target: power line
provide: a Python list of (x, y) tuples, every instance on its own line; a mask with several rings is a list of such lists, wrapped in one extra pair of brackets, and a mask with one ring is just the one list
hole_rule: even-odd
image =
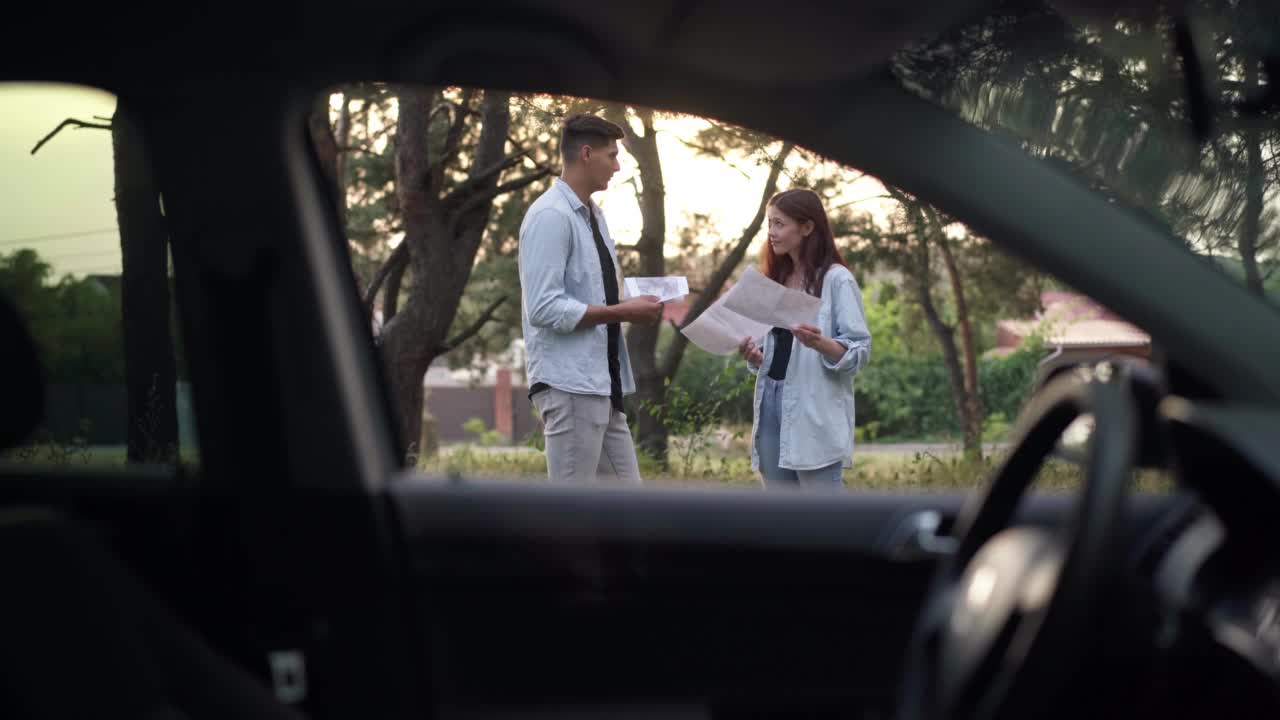
[(42, 260), (55, 261), (69, 258), (84, 257), (93, 257), (109, 255), (119, 255), (121, 251), (117, 248), (106, 250), (88, 251), (65, 253), (43, 257)]
[(118, 227), (112, 227), (101, 229), (62, 233), (11, 239), (0, 241), (0, 245), (10, 245), (55, 240), (69, 239), (118, 232)]
[(101, 267), (72, 268), (65, 271), (64, 274), (77, 275), (112, 274), (118, 275), (122, 269), (118, 266), (103, 266)]

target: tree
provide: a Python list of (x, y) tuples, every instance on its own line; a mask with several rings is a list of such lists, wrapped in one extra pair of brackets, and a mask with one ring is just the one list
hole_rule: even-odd
[(0, 293), (12, 300), (27, 323), (38, 348), (46, 381), (53, 383), (88, 383), (117, 384), (125, 380), (124, 358), (119, 295), (91, 280), (67, 276), (54, 280), (51, 267), (32, 249), (21, 249), (6, 255), (0, 253)]
[[(636, 259), (630, 263), (639, 276), (662, 276), (667, 274), (665, 190), (655, 124), (656, 113), (652, 109), (611, 105), (605, 111), (606, 116), (625, 130), (623, 145), (636, 161), (639, 171), (639, 182), (634, 191), (642, 216), (642, 234), (634, 246), (618, 246), (619, 253), (633, 253)], [(700, 147), (706, 154), (722, 157), (735, 150), (767, 160), (769, 171), (754, 214), (698, 290), (685, 318), (685, 325), (693, 321), (712, 304), (744, 258), (748, 247), (763, 225), (767, 201), (776, 192), (779, 176), (794, 147), (788, 143), (774, 143), (760, 135), (714, 125), (699, 135)], [(660, 325), (632, 324), (628, 331), (627, 343), (636, 377), (637, 399), (641, 407), (650, 409), (662, 406), (688, 346), (688, 338), (677, 332), (663, 350), (659, 348)], [(662, 464), (666, 463), (668, 443), (667, 427), (656, 412), (642, 410), (637, 417), (638, 445)]]
[(168, 260), (168, 235), (160, 204), (160, 193), (154, 181), (145, 152), (144, 137), (127, 105), (120, 102), (112, 121), (115, 168), (115, 197), (122, 252), (122, 313), (124, 332), (128, 419), (128, 457), (130, 461), (173, 462), (177, 460), (178, 438), (176, 403), (177, 375), (171, 329)]
[(33, 148), (32, 155), (66, 127), (110, 130), (112, 135), (116, 206), (122, 257), (121, 294), (127, 397), (127, 457), (130, 462), (173, 462), (177, 460), (178, 438), (176, 403), (177, 375), (170, 312), (168, 239), (158, 187), (154, 181), (139, 122), (126, 103), (118, 102), (115, 114), (109, 121), (101, 117), (94, 123), (71, 119), (64, 121)]
[(1266, 202), (1276, 197), (1280, 171), (1276, 149), (1280, 139), (1274, 108), (1262, 111), (1262, 122), (1248, 121), (1237, 108), (1254, 103), (1264, 89), (1259, 66), (1270, 32), (1263, 6), (1250, 0), (1231, 2), (1232, 12), (1222, 13), (1221, 3), (1205, 0), (1187, 4), (1188, 15), (1209, 18), (1199, 36), (1214, 106), (1223, 109), (1216, 121), (1216, 134), (1196, 143), (1179, 38), (1190, 33), (1184, 21), (1161, 10), (1124, 8), (1096, 9), (1092, 16), (1074, 25), (1041, 3), (1010, 2), (981, 20), (901, 53), (894, 69), (907, 84), (959, 111), (967, 119), (983, 127), (1013, 134), (1027, 150), (1079, 176), (1106, 195), (1127, 201), (1203, 255), (1238, 258), (1245, 285), (1259, 294), (1279, 265), (1280, 236)]
[[(383, 326), (377, 338), (396, 402), (399, 429), (406, 441), (416, 448), (422, 431), (423, 377), (433, 361), (475, 335), (502, 305), (513, 298), (503, 294), (481, 313), (471, 325), (450, 333), (497, 198), (532, 184), (550, 173), (550, 168), (534, 166), (523, 147), (508, 151), (512, 95), (503, 92), (403, 87), (396, 94), (394, 187), (403, 239), (372, 278), (365, 292), (370, 305), (382, 291)], [(401, 283), (407, 272), (413, 278), (401, 307)]]
[[(1022, 314), (1038, 306), (1042, 277), (1023, 268), (1011, 268), (989, 242), (977, 236), (921, 200), (890, 186), (885, 192), (899, 204), (887, 227), (881, 227), (867, 213), (849, 225), (849, 232), (858, 240), (847, 256), (856, 265), (887, 268), (900, 275), (904, 293), (922, 317), (942, 354), (965, 449), (968, 453), (980, 452), (986, 410), (980, 380), (980, 336), (975, 329), (980, 318), (992, 324), (1001, 314)], [(938, 297), (940, 287), (946, 287), (950, 294)]]
[[(476, 257), (476, 264), (454, 321), (456, 332), (469, 327), (501, 297), (512, 298), (500, 305), (481, 329), (447, 356), (451, 368), (471, 368), (479, 372), (495, 362), (515, 362), (511, 352), (514, 342), (522, 336), (521, 307), (521, 287), (518, 268), (519, 229), (529, 206), (552, 185), (554, 178), (550, 174), (536, 181), (496, 198), (484, 239)], [(597, 111), (600, 105), (584, 99), (549, 95), (513, 95), (510, 140), (513, 146), (524, 149), (533, 167), (558, 167), (559, 149), (556, 141), (563, 118), (581, 111)]]

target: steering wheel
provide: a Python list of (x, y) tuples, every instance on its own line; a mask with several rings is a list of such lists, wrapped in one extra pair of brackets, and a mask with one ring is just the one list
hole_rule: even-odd
[[(1139, 452), (1141, 418), (1129, 367), (1103, 363), (1054, 378), (1030, 401), (1020, 420), (1013, 450), (994, 475), (986, 491), (963, 509), (955, 524), (956, 550), (940, 562), (909, 647), (899, 706), (901, 720), (925, 720), (1043, 716), (1062, 677), (1082, 659), (1082, 626), (1094, 615), (1100, 600), (1097, 591), (1122, 519), (1129, 480)], [(1065, 429), (1086, 412), (1096, 420), (1082, 488), (1064, 526), (1056, 530), (1011, 525), (1016, 508)]]

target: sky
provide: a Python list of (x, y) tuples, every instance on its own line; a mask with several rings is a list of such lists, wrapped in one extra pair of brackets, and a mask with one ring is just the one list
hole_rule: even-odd
[[(719, 236), (708, 240), (736, 238), (754, 217), (770, 168), (747, 159), (736, 162), (733, 168), (714, 158), (700, 157), (682, 141), (693, 141), (698, 131), (710, 125), (705, 119), (686, 117), (660, 118), (655, 122), (666, 193), (668, 255), (678, 252), (675, 241), (693, 213), (708, 214)], [(596, 202), (604, 209), (612, 236), (622, 243), (633, 243), (640, 238), (642, 219), (630, 179), (639, 175), (635, 161), (625, 151), (620, 154), (621, 171), (613, 178), (609, 189), (596, 196)], [(873, 198), (885, 194), (882, 186), (873, 177), (866, 176), (847, 185), (836, 203), (861, 202), (870, 211), (882, 216), (888, 205)], [(749, 248), (749, 257), (755, 257), (766, 236), (762, 231)], [(793, 153), (787, 167), (793, 168), (804, 162), (798, 153)], [(779, 183), (781, 190), (792, 186), (788, 178), (782, 177)], [(849, 176), (857, 177), (856, 171), (849, 170)]]
[(55, 278), (65, 273), (86, 274), (118, 274), (120, 270), (119, 239), (113, 201), (113, 167), (110, 131), (94, 129), (65, 129), (33, 156), (30, 150), (67, 117), (94, 122), (94, 116), (111, 117), (115, 108), (115, 99), (110, 93), (72, 86), (5, 84), (0, 86), (0, 202), (4, 207), (0, 229), (0, 253), (7, 254), (24, 247), (35, 248), (54, 268)]
[[(67, 117), (93, 122), (95, 116), (111, 117), (116, 99), (107, 92), (73, 86), (2, 84), (0, 92), (0, 195), (5, 209), (0, 227), (0, 254), (26, 247), (35, 248), (54, 268), (55, 278), (65, 274), (118, 274), (120, 270), (119, 241), (113, 199), (111, 134), (106, 130), (66, 128), (33, 156), (30, 149)], [(699, 158), (680, 139), (691, 139), (707, 122), (696, 117), (659, 118), (657, 126), (667, 197), (668, 238), (674, 240), (692, 213), (706, 213), (719, 236), (734, 239), (753, 217), (768, 170), (749, 161), (739, 162), (737, 169), (715, 159)], [(639, 238), (642, 222), (632, 186), (626, 182), (639, 173), (633, 160), (624, 152), (621, 159), (622, 167), (609, 188), (595, 197), (606, 213), (612, 235), (620, 242), (633, 243)], [(873, 178), (849, 184), (840, 202), (859, 201), (884, 192)], [(866, 199), (870, 211), (883, 207), (883, 203)], [(753, 257), (763, 239), (762, 232), (751, 249)]]

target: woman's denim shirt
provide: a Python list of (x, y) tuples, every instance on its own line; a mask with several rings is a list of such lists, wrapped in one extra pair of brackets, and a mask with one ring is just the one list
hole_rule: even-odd
[[(834, 363), (817, 351), (794, 341), (781, 397), (780, 467), (795, 470), (812, 470), (840, 462), (845, 467), (852, 467), (855, 422), (854, 377), (870, 360), (871, 336), (867, 326), (860, 288), (851, 272), (843, 266), (833, 265), (825, 275), (817, 324), (823, 333), (846, 348), (844, 355)], [(751, 459), (753, 471), (759, 469), (758, 441), (760, 406), (767, 374), (748, 364), (757, 376), (754, 397)], [(767, 369), (772, 361), (775, 343), (770, 332), (756, 339), (757, 346), (763, 344), (763, 367)]]

